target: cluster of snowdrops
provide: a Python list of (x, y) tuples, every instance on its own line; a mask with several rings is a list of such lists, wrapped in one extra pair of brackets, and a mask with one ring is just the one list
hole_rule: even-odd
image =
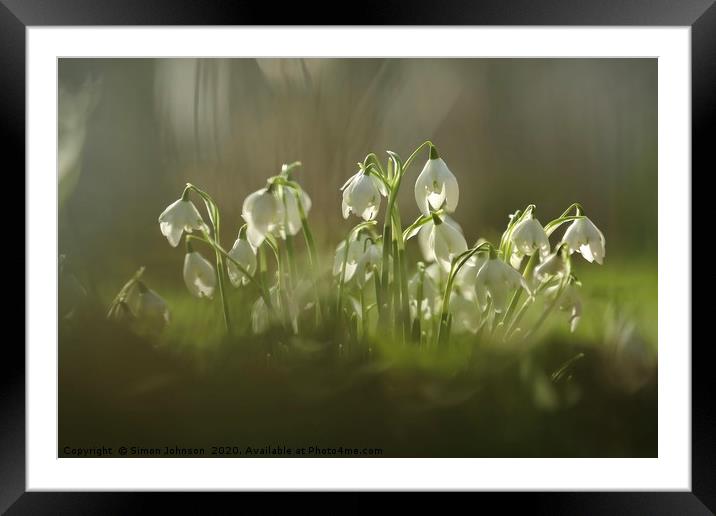
[[(480, 239), (470, 246), (457, 222), (450, 217), (459, 203), (459, 186), (456, 178), (431, 142), (422, 143), (405, 161), (389, 150), (384, 163), (373, 152), (358, 164), (358, 171), (342, 186), (342, 216), (362, 219), (336, 247), (331, 276), (323, 274), (308, 218), (312, 201), (294, 177), (301, 163), (285, 164), (279, 174), (269, 178), (265, 187), (245, 197), (242, 212), (244, 223), (230, 249), (220, 243), (220, 211), (210, 194), (191, 184), (159, 215), (160, 230), (174, 248), (185, 242), (183, 277), (187, 288), (194, 297), (220, 300), (227, 331), (233, 334), (232, 313), (227, 294), (228, 288), (252, 288), (256, 297), (251, 309), (251, 331), (260, 334), (274, 328), (294, 334), (329, 324), (358, 340), (391, 337), (407, 342), (438, 346), (448, 342), (451, 334), (478, 334), (505, 339), (528, 338), (553, 314), (564, 313), (573, 332), (583, 311), (578, 290), (581, 285), (570, 268), (574, 252), (589, 262), (604, 263), (605, 237), (575, 202), (558, 217), (542, 225), (532, 204), (512, 214), (499, 243)], [(169, 322), (169, 311), (159, 295), (144, 285), (140, 270), (125, 286), (111, 305), (110, 313), (159, 327)], [(396, 198), (412, 164), (423, 152), (429, 156), (413, 186), (420, 215), (404, 229)], [(407, 264), (406, 246), (416, 239), (424, 261)], [(298, 265), (296, 239), (305, 240), (307, 267)], [(560, 226), (567, 226), (561, 239), (553, 245), (549, 238)], [(192, 200), (197, 200), (206, 208), (206, 220)], [(382, 202), (386, 203), (381, 226), (378, 220)]]

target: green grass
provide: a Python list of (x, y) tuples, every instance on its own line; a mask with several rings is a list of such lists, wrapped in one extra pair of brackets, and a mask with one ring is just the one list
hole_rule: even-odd
[[(159, 339), (137, 337), (124, 328), (105, 320), (102, 311), (90, 308), (60, 326), (60, 446), (96, 444), (177, 445), (191, 446), (284, 444), (288, 446), (367, 446), (383, 448), (383, 456), (656, 456), (656, 323), (657, 307), (656, 266), (636, 261), (587, 267), (579, 264), (575, 272), (584, 283), (584, 316), (575, 334), (568, 331), (566, 315), (559, 313), (529, 342), (508, 344), (469, 337), (453, 338), (449, 346), (439, 349), (402, 345), (386, 337), (363, 342), (338, 337), (332, 323), (299, 339), (276, 329), (262, 336), (249, 335), (250, 307), (243, 290), (232, 291), (231, 301), (235, 323), (242, 335), (226, 340), (219, 302), (193, 299), (184, 288), (152, 285), (168, 300), (173, 320)], [(633, 322), (636, 329), (627, 339), (620, 336), (615, 317)], [(110, 301), (115, 286), (107, 284), (97, 290)]]

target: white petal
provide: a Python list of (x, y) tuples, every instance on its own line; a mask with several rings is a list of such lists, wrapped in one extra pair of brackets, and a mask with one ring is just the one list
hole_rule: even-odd
[(418, 234), (418, 243), (421, 253), (425, 261), (431, 262), (435, 260), (434, 253), (429, 243), (430, 235), (431, 230), (433, 226), (433, 222), (429, 222), (420, 227)]
[(347, 203), (345, 199), (345, 193), (344, 196), (342, 203), (342, 214), (344, 219), (346, 219), (349, 217), (351, 210), (350, 206)]
[(579, 251), (585, 259), (586, 260), (591, 263), (594, 261), (594, 256), (593, 258), (591, 247), (587, 244), (583, 244), (585, 245), (580, 246)]
[(355, 174), (348, 179), (340, 189), (342, 191), (343, 191), (357, 178), (359, 174), (363, 174), (362, 173), (360, 170), (357, 174)]
[(432, 179), (430, 175), (430, 170), (427, 162), (426, 164), (416, 180), (414, 191), (416, 203), (419, 209), (423, 215), (427, 215), (430, 213), (427, 195), (431, 189)]
[[(253, 247), (248, 241), (241, 239), (237, 239), (228, 254), (242, 266), (249, 274), (253, 275), (257, 267), (257, 262)], [(232, 284), (237, 287), (242, 284), (246, 284), (250, 281), (243, 272), (232, 262), (227, 260), (227, 268), (229, 278)]]
[(362, 212), (361, 217), (366, 221), (374, 220), (377, 215), (379, 208), (377, 205), (370, 205)]
[(246, 234), (249, 242), (254, 248), (259, 248), (265, 239), (267, 232), (253, 225), (247, 225), (247, 230)]
[(375, 175), (370, 176), (374, 183), (375, 187), (379, 192), (382, 196), (387, 197), (388, 195), (388, 191), (385, 185), (379, 178), (374, 176)]
[(181, 237), (183, 233), (183, 228), (179, 226), (173, 225), (168, 222), (160, 222), (160, 229), (163, 235), (165, 236), (172, 247), (177, 247), (180, 241)]
[(191, 252), (186, 254), (184, 263), (183, 274), (185, 283), (190, 292), (196, 297), (212, 297), (216, 284), (216, 275), (212, 264), (196, 252)]

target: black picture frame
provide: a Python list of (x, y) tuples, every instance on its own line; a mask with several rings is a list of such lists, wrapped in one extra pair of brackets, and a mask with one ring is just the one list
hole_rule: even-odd
[[(9, 170), (25, 169), (25, 40), (27, 27), (54, 25), (281, 25), (285, 24), (326, 25), (588, 25), (691, 26), (692, 116), (692, 169), (707, 174), (716, 169), (710, 148), (716, 111), (716, 7), (713, 0), (592, 0), (491, 0), (478, 3), (465, 0), (432, 2), (402, 2), (391, 0), (361, 2), (355, 13), (343, 17), (320, 6), (301, 3), (278, 6), (265, 2), (171, 0), (0, 0), (0, 136), (7, 178), (15, 177), (18, 191), (25, 188), (19, 174)], [(692, 492), (483, 494), (498, 498), (503, 509), (525, 504), (535, 512), (594, 514), (708, 514), (716, 510), (716, 457), (715, 434), (716, 408), (709, 396), (715, 386), (708, 354), (710, 338), (692, 346)], [(18, 339), (6, 338), (3, 343), (4, 365), (0, 381), (0, 510), (10, 514), (41, 514), (130, 513), (139, 508), (147, 494), (97, 493), (25, 493), (25, 352)], [(206, 496), (194, 506), (183, 495), (180, 502), (185, 510), (208, 509)]]

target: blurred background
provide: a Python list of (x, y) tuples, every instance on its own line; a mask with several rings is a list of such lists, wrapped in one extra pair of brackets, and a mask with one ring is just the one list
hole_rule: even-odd
[[(304, 164), (295, 176), (314, 200), (310, 216), (320, 249), (329, 254), (357, 219), (342, 220), (340, 187), (369, 152), (395, 151), (405, 158), (424, 140), (432, 140), (460, 183), (460, 201), (455, 216), (470, 243), (481, 237), (497, 240), (511, 213), (533, 202), (542, 223), (556, 217), (572, 202), (580, 202), (607, 237), (606, 265), (586, 267), (580, 258), (576, 272), (585, 284), (585, 317), (576, 336), (555, 333), (557, 340), (606, 343), (608, 371), (622, 392), (634, 393), (655, 380), (657, 265), (657, 59), (60, 59), (59, 64), (59, 251), (71, 275), (60, 292), (60, 309), (70, 314), (77, 298), (99, 299), (101, 313), (138, 266), (146, 266), (146, 282), (167, 299), (172, 315), (170, 339), (187, 348), (210, 339), (211, 327), (221, 331), (217, 304), (191, 298), (182, 283), (183, 251), (171, 249), (158, 229), (157, 216), (180, 195), (186, 181), (212, 193), (222, 212), (222, 241), (229, 247), (237, 235), (243, 199), (280, 170), (281, 164), (299, 160)], [(81, 412), (88, 378), (79, 372), (77, 359), (97, 337), (75, 329), (60, 334), (60, 350), (68, 359), (64, 374), (68, 405)], [(651, 397), (633, 442), (611, 440), (606, 454), (655, 454), (655, 409)], [(424, 162), (420, 158), (410, 171), (399, 200), (405, 226), (417, 216), (412, 185)], [(152, 389), (165, 383), (148, 373), (150, 379), (125, 379), (133, 388)], [(542, 443), (533, 448), (514, 447), (515, 453), (538, 454)], [(129, 364), (133, 359), (115, 351), (115, 363)], [(67, 427), (77, 431), (77, 420), (66, 415)], [(619, 360), (612, 356), (613, 349), (626, 350)], [(580, 454), (578, 445), (560, 453)], [(197, 339), (196, 328), (206, 330)], [(623, 426), (614, 434), (624, 436)]]
[[(637, 255), (655, 258), (657, 231), (657, 62), (652, 59), (438, 59), (170, 59), (62, 59), (59, 66), (61, 158), (66, 147), (73, 147), (75, 174), (60, 169), (61, 212), (68, 216), (61, 228), (60, 252), (82, 255), (102, 275), (131, 272), (139, 262), (152, 271), (178, 265), (183, 257), (168, 252), (155, 219), (177, 197), (188, 180), (213, 193), (222, 210), (226, 240), (236, 238), (244, 196), (265, 185), (265, 178), (278, 172), (282, 163), (300, 160), (304, 166), (298, 177), (314, 201), (312, 217), (332, 223), (315, 225), (321, 242), (332, 247), (351, 224), (340, 217), (340, 187), (368, 152), (394, 151), (405, 157), (426, 138), (433, 141), (458, 179), (462, 197), (455, 216), (470, 240), (494, 236), (506, 226), (507, 214), (531, 202), (537, 205), (539, 218), (546, 222), (577, 199), (607, 236), (609, 261)], [(410, 180), (401, 194), (402, 215), (412, 221), (417, 213)], [(419, 159), (411, 174), (416, 178), (422, 165)]]

